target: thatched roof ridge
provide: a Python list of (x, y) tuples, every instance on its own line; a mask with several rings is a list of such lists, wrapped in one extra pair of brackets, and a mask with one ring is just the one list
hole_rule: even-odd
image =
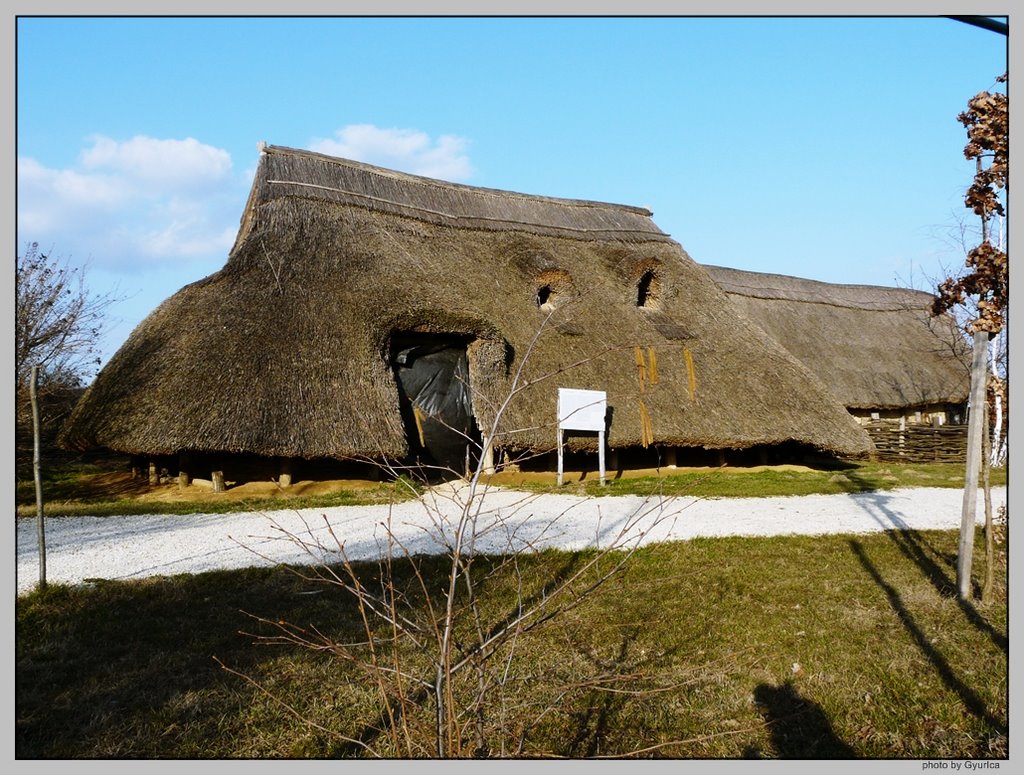
[[(517, 393), (506, 411), (502, 444), (515, 449), (552, 449), (557, 387), (606, 390), (613, 413), (607, 443), (619, 449), (649, 442), (683, 447), (738, 448), (794, 442), (845, 455), (869, 451), (871, 440), (813, 374), (747, 319), (735, 314), (722, 291), (678, 244), (659, 231), (643, 209), (473, 189), (312, 154), (271, 149), (261, 162), (235, 247), (222, 270), (177, 292), (140, 324), (83, 397), (65, 431), (65, 443), (150, 455), (180, 451), (237, 452), (308, 458), (404, 454), (407, 448), (388, 348), (396, 336), (415, 331), (455, 335), (467, 340), (474, 414), (479, 427), (488, 429), (519, 368), (530, 387)], [(326, 195), (273, 180), (325, 181), (336, 187)], [(638, 305), (638, 287), (643, 282), (651, 306)], [(371, 184), (381, 196), (368, 205), (365, 197)], [(613, 231), (581, 230), (610, 222)]]
[(908, 309), (926, 309), (935, 297), (931, 294), (920, 290), (857, 284), (837, 284), (777, 274), (756, 272), (704, 264), (705, 268), (720, 287), (729, 294), (747, 296), (753, 298), (823, 304), (861, 309), (900, 311)]
[(579, 239), (600, 239), (615, 238), (633, 241), (669, 241), (670, 237), (653, 224), (650, 211), (645, 208), (586, 200), (555, 198), (452, 183), (313, 152), (271, 145), (264, 147), (251, 196), (242, 219), (239, 242), (246, 237), (251, 214), (270, 199), (288, 196), (341, 203), (429, 222), (457, 227), (496, 230), (512, 229), (540, 234), (569, 236)]
[(726, 292), (737, 309), (762, 328), (821, 379), (843, 404), (852, 409), (906, 409), (940, 403), (959, 404), (966, 400), (969, 390), (966, 343), (949, 316), (932, 317), (930, 311), (933, 295), (923, 291), (875, 286), (831, 284), (807, 279), (706, 265), (707, 274)]

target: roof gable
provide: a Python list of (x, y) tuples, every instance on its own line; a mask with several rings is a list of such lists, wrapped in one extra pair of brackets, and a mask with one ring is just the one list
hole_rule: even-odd
[(267, 145), (261, 152), (260, 164), (244, 214), (234, 253), (249, 232), (254, 211), (263, 204), (281, 197), (295, 197), (315, 202), (334, 202), (457, 228), (492, 230), (517, 230), (531, 233), (580, 239), (616, 239), (630, 241), (671, 241), (670, 237), (653, 223), (649, 209), (585, 200), (554, 198), (451, 183), (312, 152)]

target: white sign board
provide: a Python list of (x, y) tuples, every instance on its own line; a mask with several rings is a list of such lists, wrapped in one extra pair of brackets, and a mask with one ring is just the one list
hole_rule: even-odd
[(606, 391), (558, 388), (558, 424), (564, 430), (605, 431), (607, 405)]
[(607, 401), (606, 391), (558, 388), (558, 472), (557, 483), (559, 487), (563, 482), (563, 433), (567, 430), (598, 432), (599, 469), (601, 483), (605, 484), (605, 464), (604, 455)]

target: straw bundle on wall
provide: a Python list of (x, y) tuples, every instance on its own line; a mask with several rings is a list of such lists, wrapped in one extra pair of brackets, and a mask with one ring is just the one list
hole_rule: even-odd
[[(415, 332), (460, 335), (466, 342), (477, 425), (488, 429), (519, 368), (528, 387), (515, 395), (504, 419), (502, 445), (514, 449), (550, 449), (554, 443), (557, 386), (606, 390), (613, 411), (608, 441), (613, 448), (648, 443), (736, 449), (791, 441), (842, 454), (868, 452), (871, 441), (813, 375), (753, 324), (735, 313), (708, 275), (639, 208), (538, 197), (448, 184), (301, 151), (271, 147), (263, 154), (236, 243), (223, 270), (176, 293), (141, 323), (82, 399), (64, 435), (72, 446), (96, 445), (138, 454), (166, 454), (184, 450), (236, 452), (288, 457), (402, 456), (408, 447), (388, 352), (393, 334)], [(657, 370), (638, 393), (636, 347)], [(639, 277), (653, 288), (650, 307), (638, 307)]]

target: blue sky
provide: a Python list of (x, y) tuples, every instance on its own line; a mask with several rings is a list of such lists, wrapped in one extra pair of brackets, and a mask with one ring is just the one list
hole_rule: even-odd
[(961, 155), (967, 135), (955, 118), (975, 93), (992, 88), (1007, 65), (1006, 37), (940, 17), (896, 18), (47, 18), (17, 20), (17, 239), (87, 265), (90, 287), (129, 297), (110, 310), (115, 323), (101, 346), (106, 361), (146, 315), (181, 286), (219, 270), (233, 241), (257, 160), (257, 142), (312, 149), (466, 184), (538, 194), (648, 206), (657, 222), (698, 262), (839, 282), (923, 287), (962, 263), (957, 222), (969, 220), (961, 201), (974, 169)]

